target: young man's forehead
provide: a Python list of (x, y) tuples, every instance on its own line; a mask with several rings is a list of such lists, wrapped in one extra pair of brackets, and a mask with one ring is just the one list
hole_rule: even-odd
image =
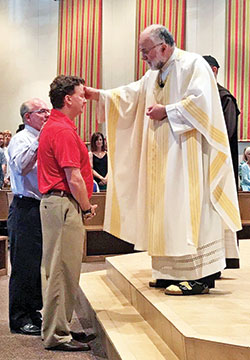
[(76, 85), (74, 89), (74, 93), (85, 93), (84, 85), (82, 84), (78, 84), (80, 85)]

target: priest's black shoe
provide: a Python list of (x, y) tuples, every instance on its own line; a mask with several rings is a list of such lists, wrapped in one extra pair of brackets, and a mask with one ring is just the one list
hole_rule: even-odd
[(96, 338), (96, 334), (93, 333), (88, 335), (86, 333), (82, 332), (75, 332), (71, 331), (70, 333), (71, 333), (73, 339), (79, 342), (86, 343), (91, 341), (95, 339)]
[(37, 336), (41, 335), (41, 331), (40, 327), (37, 326), (30, 323), (28, 323), (21, 327), (16, 329), (11, 329), (11, 333), (17, 333), (25, 335), (30, 335)]
[(160, 288), (166, 288), (171, 285), (173, 284), (177, 284), (180, 282), (177, 280), (173, 280), (159, 279), (155, 279), (157, 280), (149, 281), (149, 287)]
[(47, 350), (60, 351), (76, 352), (77, 351), (88, 351), (90, 350), (90, 346), (88, 344), (84, 344), (73, 339), (69, 342), (62, 343), (56, 346), (48, 348), (46, 348)]

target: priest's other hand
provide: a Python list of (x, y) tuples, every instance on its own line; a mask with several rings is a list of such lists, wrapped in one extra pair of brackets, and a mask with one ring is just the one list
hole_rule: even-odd
[(95, 89), (95, 88), (84, 86), (85, 94), (86, 99), (90, 100), (94, 100), (98, 101), (99, 99), (99, 90)]
[(150, 117), (150, 119), (155, 120), (161, 121), (167, 117), (165, 106), (160, 104), (154, 104), (156, 105), (149, 106), (147, 109), (146, 115)]

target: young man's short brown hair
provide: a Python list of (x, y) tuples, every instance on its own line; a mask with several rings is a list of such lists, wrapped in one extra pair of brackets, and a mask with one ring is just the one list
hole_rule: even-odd
[(50, 85), (50, 90), (49, 95), (52, 106), (55, 108), (61, 109), (64, 105), (64, 97), (67, 95), (71, 95), (74, 93), (75, 87), (85, 83), (84, 79), (81, 78), (77, 76), (72, 76), (58, 75), (53, 81)]

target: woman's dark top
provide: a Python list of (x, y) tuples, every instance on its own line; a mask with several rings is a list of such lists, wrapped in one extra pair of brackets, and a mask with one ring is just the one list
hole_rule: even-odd
[[(98, 172), (101, 176), (105, 177), (107, 173), (107, 153), (101, 158), (97, 157), (94, 153), (93, 156), (93, 169)], [(98, 178), (94, 177), (94, 179), (99, 185), (99, 182), (102, 181)]]

